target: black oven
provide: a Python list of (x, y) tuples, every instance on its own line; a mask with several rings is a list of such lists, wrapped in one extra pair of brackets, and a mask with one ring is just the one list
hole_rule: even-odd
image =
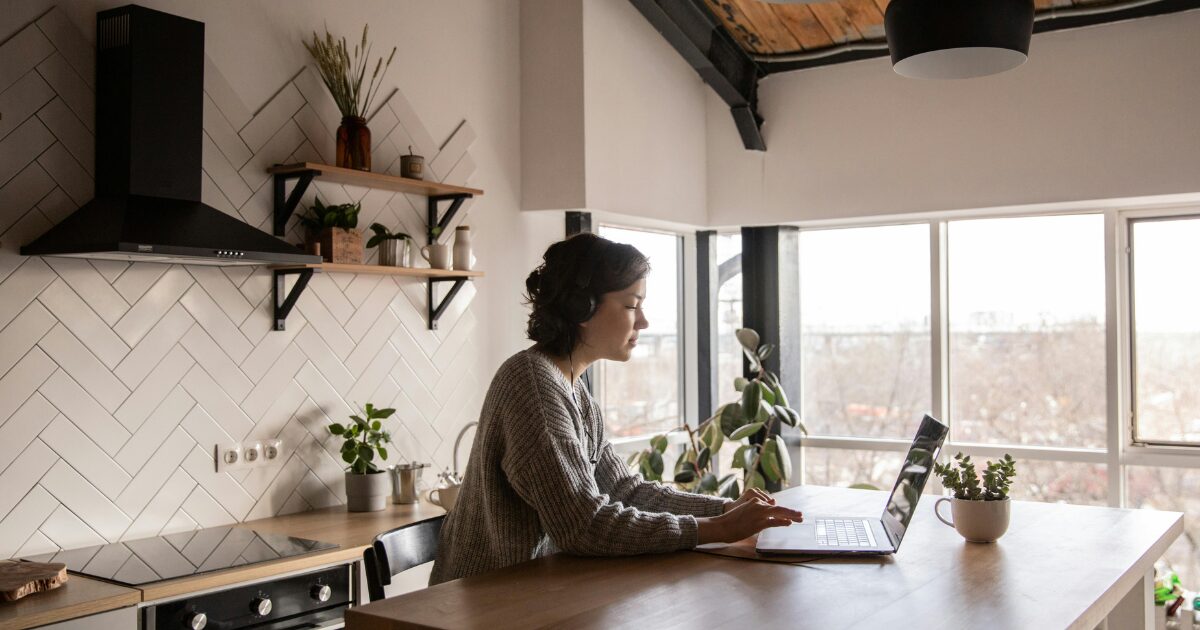
[(176, 599), (147, 603), (142, 610), (141, 630), (218, 630), (251, 629), (258, 630), (325, 629), (342, 628), (344, 611), (352, 601), (352, 564), (340, 566), (246, 584), (235, 585)]

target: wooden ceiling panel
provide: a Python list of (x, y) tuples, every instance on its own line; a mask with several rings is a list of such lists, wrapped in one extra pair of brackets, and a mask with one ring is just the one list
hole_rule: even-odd
[[(861, 40), (862, 36), (855, 27), (840, 2), (827, 2), (808, 5), (813, 13), (834, 42), (839, 44)], [(750, 3), (758, 0), (745, 0)]]
[(874, 0), (842, 0), (841, 4), (854, 27), (865, 40), (880, 40), (885, 38), (883, 23), (884, 19), (883, 13), (877, 5)]
[(773, 10), (773, 5), (755, 0), (725, 0), (730, 1), (738, 7), (760, 37), (765, 47), (773, 53), (779, 53), (797, 50), (801, 48), (801, 44), (778, 18)]
[(728, 0), (705, 0), (706, 5), (718, 18), (727, 32), (731, 34), (744, 50), (751, 53), (768, 54), (772, 52), (763, 45), (760, 37), (750, 22), (734, 4)]
[(825, 48), (833, 45), (833, 41), (820, 23), (805, 4), (779, 4), (772, 7), (773, 11), (800, 43), (804, 50), (811, 50)]

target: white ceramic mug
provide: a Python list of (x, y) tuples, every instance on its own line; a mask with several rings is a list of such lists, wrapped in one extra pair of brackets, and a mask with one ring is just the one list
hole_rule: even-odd
[(421, 247), (420, 252), (422, 256), (429, 264), (431, 268), (438, 269), (451, 269), (450, 245), (441, 244), (432, 244)]
[[(994, 542), (1006, 532), (1009, 525), (1011, 501), (1007, 498), (1000, 501), (964, 500), (951, 497), (941, 497), (934, 505), (935, 516), (945, 524), (952, 527), (969, 542), (986, 543)], [(938, 510), (943, 502), (950, 502), (952, 521), (946, 520)]]
[(461, 486), (457, 485), (439, 487), (429, 492), (429, 502), (443, 508), (448, 512), (452, 509), (456, 501)]

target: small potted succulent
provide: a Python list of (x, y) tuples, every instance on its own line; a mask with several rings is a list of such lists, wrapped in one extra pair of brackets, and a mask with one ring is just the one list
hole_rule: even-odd
[(307, 215), (302, 215), (298, 218), (306, 230), (306, 241), (310, 252), (321, 255), (326, 262), (345, 264), (361, 264), (363, 257), (363, 243), (361, 231), (357, 230), (359, 212), (361, 208), (360, 202), (325, 206), (318, 197)]
[(379, 223), (373, 223), (370, 228), (374, 234), (368, 241), (366, 245), (367, 248), (379, 247), (378, 264), (382, 266), (407, 267), (412, 267), (411, 246), (411, 237), (406, 232), (392, 232), (386, 227)]
[(390, 432), (383, 429), (381, 421), (393, 415), (396, 410), (391, 408), (378, 409), (368, 402), (360, 414), (351, 415), (349, 424), (333, 423), (326, 428), (332, 435), (341, 437), (344, 441), (340, 450), (342, 459), (347, 463), (345, 478), (348, 511), (355, 512), (377, 511), (385, 509), (391, 488), (389, 475), (376, 465), (376, 461), (383, 461), (389, 456), (385, 444), (392, 444)]
[[(970, 457), (958, 452), (951, 463), (937, 463), (934, 468), (944, 487), (952, 492), (954, 496), (939, 498), (934, 507), (936, 517), (947, 525), (953, 527), (969, 542), (989, 543), (995, 541), (1005, 533), (1009, 525), (1011, 504), (1008, 494), (1013, 479), (1016, 475), (1014, 459), (1008, 454), (996, 462), (987, 461), (981, 480)], [(942, 502), (951, 502), (952, 521), (946, 520), (938, 510)]]

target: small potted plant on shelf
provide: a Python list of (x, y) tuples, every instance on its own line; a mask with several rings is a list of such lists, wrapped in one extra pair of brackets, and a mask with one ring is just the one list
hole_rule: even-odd
[(348, 510), (354, 512), (378, 511), (385, 508), (390, 491), (390, 480), (388, 475), (375, 464), (377, 455), (380, 462), (389, 456), (384, 444), (392, 444), (390, 433), (382, 428), (381, 421), (395, 414), (395, 409), (390, 408), (378, 409), (368, 402), (360, 414), (352, 415), (350, 424), (332, 423), (326, 428), (332, 435), (341, 437), (344, 441), (340, 450), (342, 458), (347, 464), (345, 479)]
[(306, 228), (306, 240), (310, 252), (321, 255), (326, 262), (345, 264), (361, 264), (363, 257), (363, 244), (361, 231), (357, 230), (359, 212), (361, 208), (360, 202), (325, 206), (318, 197), (310, 209), (310, 214), (299, 216), (300, 223)]
[[(947, 525), (953, 527), (969, 542), (989, 543), (995, 541), (1005, 533), (1009, 525), (1011, 504), (1008, 494), (1013, 479), (1016, 475), (1014, 461), (1008, 453), (998, 462), (987, 461), (981, 480), (970, 457), (958, 452), (952, 463), (938, 463), (933, 467), (944, 487), (952, 492), (954, 496), (940, 498), (935, 504), (934, 509), (936, 517)], [(951, 502), (952, 521), (946, 520), (938, 511), (942, 502)]]
[(368, 241), (366, 245), (367, 248), (379, 247), (378, 264), (382, 266), (407, 267), (412, 267), (411, 254), (411, 237), (406, 232), (392, 232), (386, 227), (379, 223), (373, 223), (370, 228), (374, 234)]
[(371, 171), (371, 137), (366, 121), (366, 115), (396, 52), (394, 46), (385, 63), (382, 58), (376, 59), (373, 72), (367, 78), (371, 48), (368, 42), (368, 26), (364, 25), (361, 42), (353, 47), (353, 57), (344, 37), (335, 39), (327, 30), (323, 39), (314, 31), (311, 43), (303, 43), (315, 61), (320, 76), (342, 115), (341, 124), (336, 131), (336, 166), (367, 171)]
[[(808, 433), (796, 410), (791, 408), (777, 376), (765, 368), (764, 361), (775, 348), (769, 344), (760, 344), (760, 337), (754, 329), (744, 328), (735, 332), (755, 376), (749, 379), (739, 377), (734, 380), (734, 389), (741, 393), (740, 400), (721, 406), (712, 417), (702, 422), (694, 429), (686, 424), (670, 432), (686, 431), (688, 437), (683, 450), (674, 466), (672, 480), (682, 489), (703, 494), (713, 494), (736, 499), (742, 490), (734, 472), (717, 478), (713, 466), (726, 439), (738, 445), (732, 457), (731, 469), (742, 469), (744, 487), (765, 489), (768, 483), (786, 483), (791, 476), (792, 464), (788, 448), (779, 432), (783, 423)], [(652, 438), (649, 448), (633, 454), (627, 462), (650, 480), (662, 480), (664, 468), (663, 457), (668, 445), (666, 434)]]

